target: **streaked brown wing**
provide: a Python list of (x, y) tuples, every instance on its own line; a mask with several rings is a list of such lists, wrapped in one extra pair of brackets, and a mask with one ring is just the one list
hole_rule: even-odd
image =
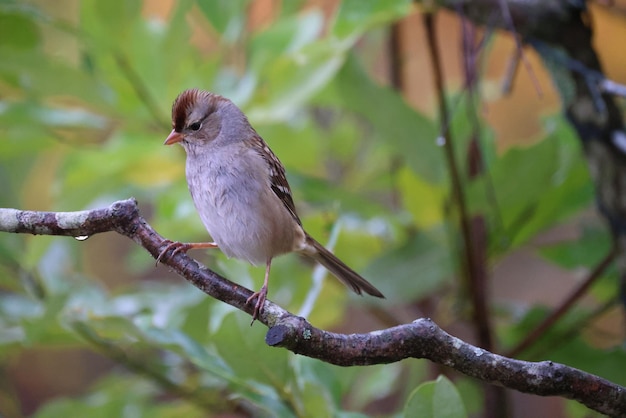
[(290, 187), (286, 179), (286, 174), (284, 168), (275, 155), (265, 142), (259, 137), (263, 145), (262, 151), (259, 149), (259, 153), (266, 161), (270, 170), (271, 187), (273, 191), (289, 211), (296, 222), (300, 225), (302, 225), (296, 211), (292, 196)]

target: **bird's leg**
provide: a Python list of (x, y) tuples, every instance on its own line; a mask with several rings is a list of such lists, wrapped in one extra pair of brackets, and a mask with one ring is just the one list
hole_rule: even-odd
[(260, 290), (254, 293), (246, 300), (246, 304), (250, 303), (256, 296), (257, 300), (253, 314), (251, 326), (257, 318), (259, 314), (263, 312), (264, 305), (266, 298), (268, 290), (268, 283), (271, 265), (271, 258), (266, 263), (266, 269), (265, 274), (264, 283)]
[(183, 243), (176, 241), (170, 242), (159, 254), (156, 260), (157, 265), (163, 257), (168, 251), (173, 250), (170, 258), (180, 252), (186, 253), (188, 250), (193, 249), (212, 248), (216, 248), (219, 246), (214, 242), (190, 243)]

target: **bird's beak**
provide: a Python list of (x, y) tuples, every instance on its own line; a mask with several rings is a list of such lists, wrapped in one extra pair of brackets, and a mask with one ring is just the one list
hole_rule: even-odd
[(183, 140), (184, 138), (182, 134), (173, 130), (172, 130), (166, 139), (164, 143), (164, 145), (171, 145), (179, 142)]

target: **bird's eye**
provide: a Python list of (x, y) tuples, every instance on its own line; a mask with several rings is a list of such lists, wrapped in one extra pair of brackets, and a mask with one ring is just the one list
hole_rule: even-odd
[(198, 131), (201, 127), (202, 126), (201, 122), (195, 122), (190, 125), (189, 126), (188, 128), (193, 131)]

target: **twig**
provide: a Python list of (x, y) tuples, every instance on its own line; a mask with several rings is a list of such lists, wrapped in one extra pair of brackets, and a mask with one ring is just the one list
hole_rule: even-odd
[[(449, 113), (445, 98), (443, 76), (436, 38), (433, 19), (432, 15), (427, 14), (423, 17), (428, 39), (428, 48), (433, 68), (433, 74), (435, 82), (435, 88), (438, 98), (440, 123), (442, 130), (440, 134), (443, 144), (448, 170), (450, 174), (453, 200), (458, 209), (461, 234), (463, 242), (462, 252), (464, 259), (465, 274), (469, 281), (473, 283), (472, 276), (475, 270), (474, 265), (475, 261), (470, 250), (472, 243), (471, 239), (472, 237), (470, 222), (458, 165), (455, 159), (455, 155), (454, 144), (451, 138), (449, 127), (448, 118)], [(489, 341), (482, 342), (490, 345)]]
[(403, 74), (402, 35), (401, 37), (402, 20), (393, 24), (390, 29), (390, 35), (388, 40), (389, 54), (389, 71), (391, 84), (396, 91), (403, 93), (405, 85)]
[(601, 275), (604, 271), (611, 263), (615, 257), (616, 253), (615, 245), (601, 262), (594, 268), (587, 279), (576, 288), (562, 304), (558, 307), (519, 343), (505, 355), (515, 357), (530, 347), (559, 319), (572, 307), (574, 303), (584, 296), (590, 287)]
[(599, 317), (607, 312), (614, 307), (618, 305), (619, 301), (617, 296), (606, 301), (595, 308), (581, 319), (569, 325), (568, 328), (560, 332), (558, 337), (554, 339), (551, 343), (543, 344), (536, 350), (532, 350), (528, 358), (538, 358), (548, 352), (553, 352), (568, 342), (580, 335), (582, 330)]
[(512, 86), (518, 72), (519, 68), (519, 64), (521, 57), (522, 51), (520, 48), (516, 47), (512, 55), (509, 60), (502, 85), (502, 90), (504, 95), (509, 95), (512, 90)]
[[(472, 304), (472, 322), (476, 333), (479, 346), (490, 351), (494, 350), (492, 329), (489, 310), (487, 252), (488, 242), (488, 235), (486, 222), (482, 214), (474, 214), (468, 221), (469, 232), (470, 236), (466, 238), (464, 248), (468, 262), (467, 267), (467, 290)], [(467, 149), (467, 173), (468, 179), (472, 179), (483, 173), (484, 166), (478, 143), (480, 135), (480, 125), (476, 116), (475, 99), (478, 89), (480, 52), (485, 37), (476, 44), (476, 31), (474, 26), (469, 20), (462, 18), (462, 35), (463, 67), (468, 98), (468, 116), (473, 127), (472, 138)], [(508, 415), (508, 403), (506, 393), (502, 388), (484, 384), (485, 401), (484, 408), (485, 418), (497, 418)], [(443, 90), (439, 100), (445, 96)], [(443, 74), (438, 77), (443, 79)], [(440, 64), (435, 68), (440, 68)]]
[(504, 0), (498, 0), (502, 16), (508, 27), (508, 29), (511, 33), (516, 45), (516, 47), (519, 52), (519, 56), (530, 77), (534, 87), (539, 97), (543, 97), (543, 93), (537, 77), (523, 50), (523, 46), (520, 37), (515, 28), (515, 26), (508, 3)]

